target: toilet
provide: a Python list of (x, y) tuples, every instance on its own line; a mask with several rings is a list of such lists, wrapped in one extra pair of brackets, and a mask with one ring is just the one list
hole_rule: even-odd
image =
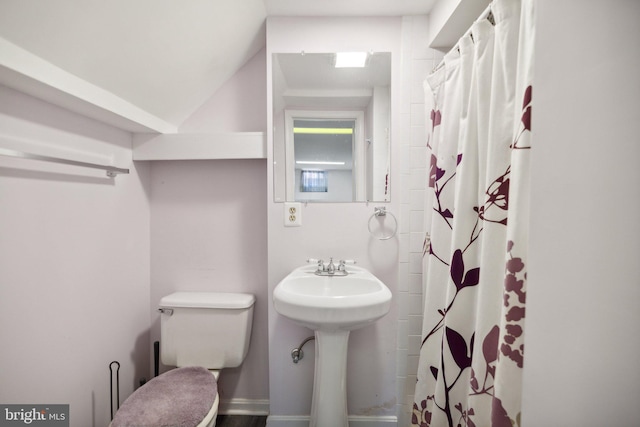
[(177, 367), (153, 379), (138, 389), (122, 404), (111, 423), (110, 427), (169, 426), (192, 427), (215, 427), (219, 401), (217, 382), (221, 369), (238, 367), (245, 358), (249, 347), (255, 298), (253, 294), (197, 292), (176, 292), (162, 298), (160, 302), (161, 322), (160, 356), (163, 364)]

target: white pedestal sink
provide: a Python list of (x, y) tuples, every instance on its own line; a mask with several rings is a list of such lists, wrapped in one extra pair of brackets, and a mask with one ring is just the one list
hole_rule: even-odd
[(277, 285), (273, 293), (274, 306), (277, 312), (301, 325), (305, 326), (315, 331), (316, 343), (316, 355), (310, 427), (348, 427), (346, 383), (346, 366), (349, 331), (369, 325), (389, 312), (391, 301), (391, 292), (383, 283), (367, 270), (359, 267), (347, 266), (347, 276), (321, 276), (315, 275), (316, 266), (304, 266), (294, 270)]

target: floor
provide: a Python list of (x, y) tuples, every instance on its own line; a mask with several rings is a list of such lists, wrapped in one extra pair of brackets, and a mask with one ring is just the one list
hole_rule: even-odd
[(216, 427), (266, 427), (266, 416), (250, 416), (228, 415), (218, 415), (216, 423)]

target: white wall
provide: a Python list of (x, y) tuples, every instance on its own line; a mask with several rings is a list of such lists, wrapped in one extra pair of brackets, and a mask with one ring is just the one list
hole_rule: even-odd
[[(380, 241), (371, 237), (367, 230), (367, 221), (373, 213), (373, 205), (362, 203), (325, 203), (302, 206), (302, 227), (285, 228), (283, 224), (283, 203), (273, 203), (272, 132), (269, 124), (268, 139), (268, 234), (268, 263), (269, 297), (279, 281), (292, 269), (305, 263), (306, 258), (352, 258), (381, 278), (390, 288), (395, 296), (392, 310), (387, 316), (371, 326), (352, 332), (349, 347), (347, 388), (350, 414), (378, 416), (396, 416), (396, 347), (398, 268), (399, 239)], [(400, 41), (401, 18), (329, 18), (269, 18), (267, 25), (267, 81), (271, 80), (271, 52), (320, 52), (357, 49), (392, 52), (393, 84), (399, 89)], [(311, 330), (299, 326), (277, 314), (270, 303), (269, 312), (270, 401), (271, 405), (270, 426), (285, 426), (310, 413), (314, 363), (313, 342), (305, 345), (305, 358), (297, 364), (292, 363), (290, 353), (303, 339), (312, 334)], [(392, 157), (394, 171), (392, 177), (392, 202), (386, 205), (391, 212), (398, 213), (400, 190), (397, 186), (398, 156), (394, 150)], [(392, 123), (398, 123), (399, 109), (392, 108)], [(392, 105), (398, 105), (399, 90), (392, 93)], [(397, 132), (392, 135), (392, 140), (400, 138)], [(268, 86), (267, 99), (272, 97)], [(268, 120), (273, 118), (269, 107)]]
[(249, 352), (241, 368), (223, 370), (219, 383), (222, 400), (239, 399), (268, 399), (267, 347), (268, 339), (266, 323), (267, 309), (266, 284), (266, 215), (264, 183), (266, 173), (265, 160), (194, 160), (186, 161), (154, 162), (151, 171), (151, 308), (153, 326), (152, 340), (159, 340), (160, 333), (157, 309), (161, 297), (176, 291), (242, 292), (256, 294), (253, 328)]
[[(179, 290), (253, 293), (256, 297), (252, 334), (249, 352), (241, 367), (222, 371), (219, 383), (221, 398), (220, 414), (241, 409), (268, 411), (268, 357), (267, 305), (266, 164), (264, 159), (250, 160), (199, 160), (151, 162), (150, 198), (151, 212), (151, 294), (150, 309), (152, 324), (151, 341), (160, 340), (160, 322), (157, 308), (161, 297)], [(180, 128), (181, 132), (213, 132), (264, 131), (266, 127), (266, 83), (265, 54), (263, 49), (243, 67)]]
[(148, 167), (131, 162), (130, 134), (69, 112), (0, 86), (0, 146), (6, 146), (8, 138), (24, 139), (13, 148), (93, 162), (96, 156), (104, 162), (131, 169), (131, 173), (109, 180), (103, 171), (0, 157), (0, 343), (0, 403), (70, 403), (71, 427), (106, 426), (110, 419), (109, 386), (109, 363), (115, 359), (121, 363), (120, 375), (121, 397), (129, 395), (142, 377), (149, 377), (148, 353), (149, 349), (149, 232)]
[(640, 418), (640, 262), (640, 169), (639, 80), (640, 58), (640, 2), (621, 0), (605, 2), (573, 0), (558, 2), (538, 2), (534, 90), (531, 237), (531, 251), (528, 288), (523, 403), (523, 425), (527, 427), (547, 426), (622, 427), (637, 425)]
[(266, 56), (265, 49), (262, 49), (242, 67), (208, 100), (179, 127), (180, 132), (205, 132), (209, 131), (246, 132), (266, 132)]

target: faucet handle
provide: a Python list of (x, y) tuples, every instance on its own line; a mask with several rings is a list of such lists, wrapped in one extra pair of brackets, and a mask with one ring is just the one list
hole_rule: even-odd
[(324, 261), (321, 259), (310, 258), (305, 261), (308, 263), (316, 263), (318, 271), (322, 271), (326, 268), (324, 266)]
[(351, 265), (356, 264), (356, 261), (354, 260), (340, 260), (338, 270), (340, 271), (344, 271), (347, 263)]

